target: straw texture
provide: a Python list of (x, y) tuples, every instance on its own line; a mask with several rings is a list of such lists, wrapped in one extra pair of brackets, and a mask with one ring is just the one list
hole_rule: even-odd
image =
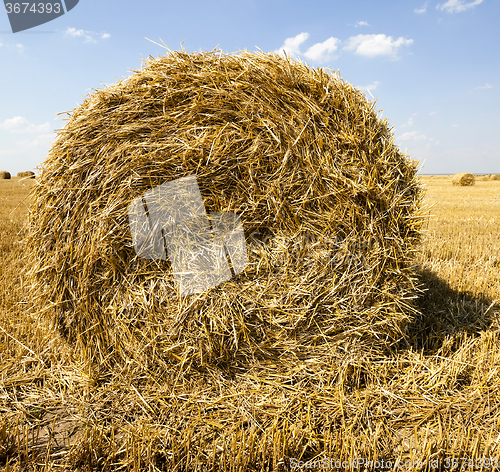
[[(151, 60), (127, 79), (94, 93), (69, 114), (69, 121), (59, 133), (33, 189), (27, 250), (32, 299), (42, 316), (48, 316), (76, 350), (104, 368), (117, 360), (136, 363), (161, 376), (174, 368), (178, 376), (221, 369), (226, 372), (276, 370), (275, 383), (289, 382), (289, 372), (326, 382), (330, 371), (347, 353), (379, 354), (404, 336), (406, 323), (416, 311), (412, 302), (416, 295), (413, 261), (420, 238), (422, 189), (416, 177), (416, 163), (398, 150), (387, 122), (378, 116), (371, 101), (336, 74), (272, 54), (243, 52), (238, 54), (173, 52)], [(243, 272), (215, 288), (180, 298), (169, 261), (140, 259), (134, 252), (127, 211), (129, 204), (147, 191), (172, 180), (195, 175), (208, 212), (235, 212), (244, 227), (249, 263)]]
[(11, 178), (11, 174), (9, 172), (5, 171), (0, 171), (0, 179), (9, 179)]

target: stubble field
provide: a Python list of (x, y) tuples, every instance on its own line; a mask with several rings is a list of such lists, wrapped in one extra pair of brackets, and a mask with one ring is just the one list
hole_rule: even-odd
[[(297, 454), (294, 465), (307, 470), (307, 460), (326, 458), (334, 461), (348, 461), (346, 470), (388, 470), (392, 469), (403, 470), (445, 470), (470, 468), (495, 470), (500, 460), (500, 181), (477, 181), (474, 187), (453, 187), (449, 176), (424, 176), (429, 217), (419, 259), (419, 275), (424, 292), (417, 303), (423, 315), (407, 327), (407, 335), (390, 354), (367, 367), (350, 362), (339, 375), (335, 394), (324, 400), (336, 405), (330, 436), (319, 438), (305, 425), (290, 425), (290, 440), (302, 434), (303, 455)], [(231, 427), (213, 422), (214, 429), (220, 431), (220, 446), (235, 460), (219, 462), (216, 450), (201, 452), (191, 444), (190, 430), (173, 432), (171, 426), (163, 421), (169, 391), (146, 376), (135, 378), (126, 373), (97, 380), (83, 360), (42, 320), (35, 319), (30, 312), (22, 270), (24, 266), (22, 238), (28, 210), (28, 193), (35, 180), (0, 180), (0, 468), (7, 470), (290, 470), (291, 464), (284, 451), (272, 450), (272, 440), (253, 445), (251, 453), (245, 454), (245, 440), (232, 433)]]

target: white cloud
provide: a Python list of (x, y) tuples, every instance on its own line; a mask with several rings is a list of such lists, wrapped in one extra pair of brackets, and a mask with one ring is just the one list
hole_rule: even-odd
[(321, 43), (317, 43), (310, 47), (304, 54), (305, 57), (313, 61), (321, 62), (325, 62), (334, 58), (334, 52), (338, 49), (339, 39), (332, 37)]
[(42, 125), (34, 125), (24, 118), (19, 116), (3, 121), (0, 125), (0, 130), (2, 145), (0, 148), (0, 167), (9, 170), (11, 173), (34, 168), (43, 161), (57, 136), (52, 130), (53, 128), (49, 122)]
[(413, 125), (413, 119), (411, 116), (406, 124), (401, 125), (401, 128), (410, 127)]
[(443, 4), (438, 4), (436, 8), (439, 10), (444, 10), (449, 13), (462, 12), (481, 4), (484, 0), (475, 0), (466, 4), (464, 0), (449, 0)]
[(65, 34), (72, 37), (85, 39), (84, 43), (95, 43), (97, 42), (96, 38), (100, 37), (102, 39), (108, 39), (111, 35), (107, 33), (99, 34), (95, 32), (91, 31), (81, 30), (83, 29), (77, 29), (73, 27), (69, 27), (65, 30)]
[(42, 147), (50, 147), (51, 143), (55, 140), (55, 136), (56, 137), (54, 133), (45, 133), (47, 134), (43, 134), (36, 136), (34, 140), (30, 141), (26, 141), (26, 148), (29, 149), (34, 149)]
[(381, 83), (378, 81), (374, 81), (374, 82), (368, 85), (364, 86), (356, 86), (357, 89), (364, 91), (366, 91), (371, 94), (370, 92), (376, 89)]
[(453, 124), (452, 127), (454, 128), (456, 128), (460, 125), (456, 124)]
[(14, 50), (21, 54), (24, 52), (24, 45), (20, 43), (16, 43), (15, 45), (9, 44), (0, 43), (0, 48), (3, 47), (5, 47), (5, 51), (10, 51)]
[(428, 2), (425, 2), (423, 6), (421, 8), (417, 9), (414, 10), (414, 13), (418, 14), (422, 14), (426, 12), (427, 10)]
[(293, 57), (296, 57), (300, 55), (300, 48), (301, 44), (305, 42), (309, 37), (309, 33), (305, 32), (301, 33), (294, 37), (285, 39), (284, 43), (278, 50), (274, 51), (279, 54), (283, 54), (283, 51)]
[(397, 53), (399, 48), (402, 46), (407, 46), (412, 44), (414, 40), (401, 37), (397, 39), (393, 39), (392, 36), (387, 36), (384, 34), (358, 34), (360, 35), (350, 37), (347, 45), (344, 49), (355, 52), (355, 54), (367, 57), (388, 56), (394, 59), (398, 59)]
[(433, 116), (437, 114), (439, 112), (437, 111), (433, 111), (429, 113), (429, 116)]
[[(402, 37), (395, 39), (391, 36), (387, 36), (384, 34), (361, 34), (351, 37), (345, 42), (335, 37), (331, 37), (324, 41), (315, 44), (310, 47), (303, 54), (300, 47), (306, 42), (309, 37), (309, 33), (303, 32), (293, 37), (287, 38), (281, 47), (273, 52), (280, 54), (286, 54), (297, 59), (302, 55), (309, 60), (317, 62), (326, 62), (335, 58), (335, 54), (338, 50), (341, 43), (347, 44), (343, 49), (349, 51), (354, 51), (355, 54), (367, 57), (386, 56), (394, 60), (400, 59), (397, 54), (400, 47), (412, 45), (413, 40)], [(85, 32), (72, 28), (68, 28), (67, 33), (76, 36), (84, 36)]]
[(65, 32), (67, 35), (76, 37), (79, 36), (84, 36), (84, 30), (76, 30), (76, 28), (72, 27), (68, 27)]
[(477, 89), (491, 89), (494, 87), (491, 84), (487, 83), (483, 86), (479, 86), (475, 88)]
[(369, 26), (369, 24), (365, 21), (357, 21), (355, 25), (355, 27)]
[(31, 123), (25, 118), (21, 116), (18, 116), (10, 119), (6, 119), (3, 123), (0, 123), (0, 130), (4, 130), (13, 133), (17, 134), (24, 133), (47, 133), (50, 131), (51, 127), (49, 122), (45, 123), (41, 125), (35, 125)]
[(433, 139), (432, 138), (428, 138), (425, 134), (421, 134), (421, 132), (419, 131), (408, 131), (397, 137), (397, 140), (406, 141), (407, 141), (411, 140), (416, 142), (423, 141), (433, 141)]
[(7, 144), (4, 141), (1, 149), (0, 147), (0, 167), (9, 170), (11, 173), (29, 169), (33, 169), (43, 161), (56, 138), (55, 133), (45, 133), (26, 139), (17, 139)]

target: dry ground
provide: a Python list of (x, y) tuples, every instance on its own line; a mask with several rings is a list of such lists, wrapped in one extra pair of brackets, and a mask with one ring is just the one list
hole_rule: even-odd
[[(423, 177), (427, 190), (426, 203), (432, 206), (421, 253), (419, 274), (426, 293), (418, 300), (423, 316), (408, 326), (407, 338), (394, 348), (393, 354), (364, 369), (353, 364), (344, 374), (336, 393), (324, 401), (338, 406), (329, 437), (317, 437), (303, 425), (290, 425), (290, 441), (306, 438), (303, 459), (322, 456), (337, 460), (359, 459), (375, 461), (365, 468), (382, 470), (382, 462), (401, 460), (405, 470), (455, 470), (473, 467), (485, 470), (498, 469), (488, 462), (480, 462), (484, 457), (500, 458), (500, 181), (478, 181), (474, 187), (454, 187), (449, 176)], [(191, 430), (172, 432), (173, 426), (161, 421), (169, 403), (158, 394), (163, 388), (147, 377), (133, 378), (125, 374), (97, 379), (83, 362), (48, 326), (31, 318), (21, 275), (23, 264), (22, 229), (27, 213), (27, 194), (34, 181), (14, 178), (0, 183), (0, 467), (9, 470), (289, 470), (289, 458), (283, 461), (283, 451), (273, 450), (271, 440), (252, 445), (252, 453), (246, 454), (252, 438), (238, 437), (211, 420), (222, 438), (217, 448), (226, 451), (229, 461), (215, 461), (216, 452), (197, 453), (190, 442)]]

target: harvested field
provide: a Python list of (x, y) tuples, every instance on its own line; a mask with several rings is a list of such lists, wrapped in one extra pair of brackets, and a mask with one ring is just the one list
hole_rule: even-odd
[[(75, 350), (45, 322), (39, 322), (29, 310), (19, 269), (25, 264), (25, 252), (19, 242), (23, 235), (22, 223), (26, 217), (27, 191), (36, 182), (29, 180), (18, 185), (16, 177), (1, 187), (1, 256), (4, 263), (0, 267), (0, 367), (0, 405), (6, 433), (0, 437), (0, 462), (8, 460), (12, 468), (47, 463), (47, 470), (102, 469), (105, 463), (110, 471), (122, 468), (177, 470), (183, 463), (185, 470), (224, 470), (224, 462), (248, 471), (289, 470), (283, 464), (296, 454), (304, 459), (321, 456), (343, 461), (356, 458), (427, 461), (438, 449), (449, 459), (495, 457), (500, 453), (494, 430), (500, 418), (499, 381), (496, 373), (500, 365), (500, 284), (499, 181), (478, 182), (471, 193), (449, 185), (449, 177), (437, 176), (422, 179), (426, 186), (426, 204), (433, 206), (418, 260), (420, 280), (426, 290), (417, 302), (422, 315), (407, 327), (407, 338), (386, 355), (365, 364), (357, 353), (346, 352), (343, 364), (332, 372), (332, 385), (309, 390), (307, 381), (278, 385), (276, 367), (268, 363), (265, 378), (253, 377), (253, 387), (242, 389), (241, 378), (252, 379), (252, 371), (231, 376), (222, 375), (200, 385), (198, 373), (181, 382), (174, 376), (161, 382), (149, 372), (150, 366), (119, 368), (112, 372), (92, 371)], [(258, 421), (256, 429), (243, 436), (244, 424), (216, 419), (214, 413), (220, 408), (243, 412), (250, 421)], [(309, 412), (309, 421), (300, 423), (287, 421), (291, 413)], [(210, 385), (218, 385), (223, 393), (219, 403), (209, 399)], [(274, 429), (264, 439), (258, 431), (269, 423)], [(207, 429), (203, 438), (195, 433), (201, 422)], [(200, 411), (196, 419), (189, 415), (193, 404)], [(295, 403), (281, 403), (293, 391)], [(317, 428), (326, 423), (331, 427), (320, 435)], [(266, 400), (256, 400), (264, 392)]]

